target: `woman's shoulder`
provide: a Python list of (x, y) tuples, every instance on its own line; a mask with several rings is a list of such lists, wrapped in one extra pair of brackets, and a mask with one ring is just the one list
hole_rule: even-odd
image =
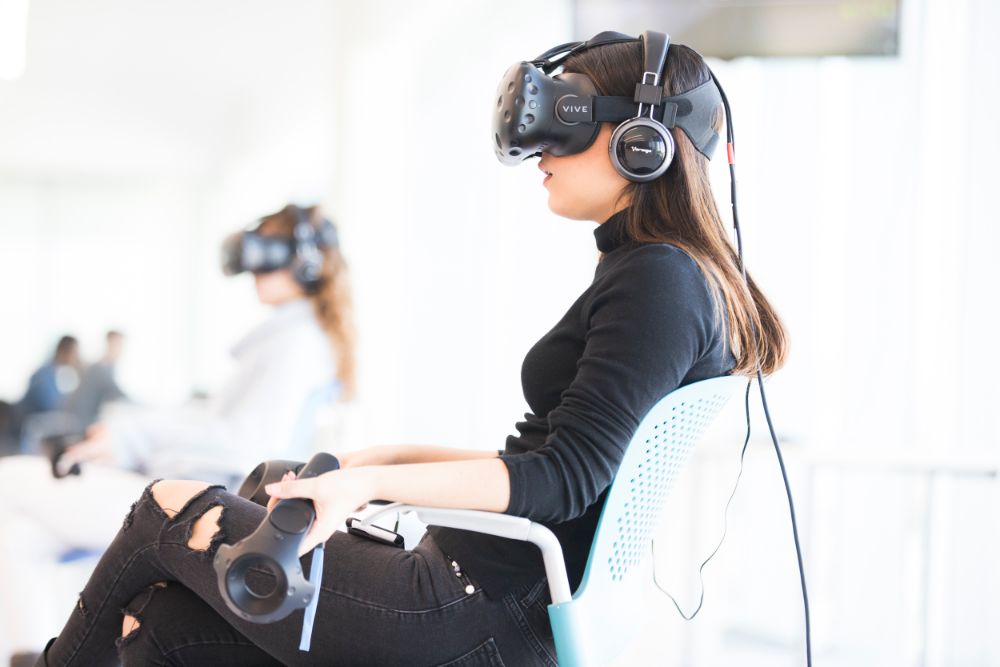
[(613, 256), (606, 257), (605, 261), (611, 259), (603, 272), (603, 278), (607, 281), (617, 282), (623, 280), (635, 282), (636, 286), (663, 287), (672, 286), (704, 289), (708, 295), (708, 283), (705, 274), (690, 254), (678, 246), (668, 243), (645, 243), (632, 245)]
[(712, 329), (717, 313), (716, 301), (706, 277), (690, 255), (675, 245), (663, 243), (631, 245), (605, 257), (582, 304), (582, 313), (586, 322), (593, 323), (596, 317), (607, 316), (617, 320), (635, 318), (651, 326), (673, 327), (681, 323), (699, 322), (698, 326), (706, 331)]

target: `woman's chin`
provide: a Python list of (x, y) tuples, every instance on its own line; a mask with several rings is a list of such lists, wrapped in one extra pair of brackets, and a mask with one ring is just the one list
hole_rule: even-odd
[(550, 201), (549, 209), (555, 214), (563, 218), (572, 220), (589, 221), (593, 221), (592, 217), (582, 212), (578, 208), (555, 206)]
[(550, 192), (548, 200), (548, 207), (552, 213), (564, 218), (577, 220), (581, 219), (579, 208), (568, 204), (564, 199)]

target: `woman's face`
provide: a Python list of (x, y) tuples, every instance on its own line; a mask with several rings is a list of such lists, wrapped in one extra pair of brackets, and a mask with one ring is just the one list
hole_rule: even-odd
[(283, 269), (265, 273), (255, 273), (254, 277), (257, 294), (261, 303), (268, 305), (279, 305), (306, 297), (305, 291), (294, 278), (290, 269)]
[(544, 151), (538, 166), (546, 174), (543, 184), (549, 192), (548, 206), (557, 215), (572, 219), (590, 220), (602, 223), (615, 213), (627, 207), (629, 201), (621, 194), (629, 182), (616, 171), (611, 161), (608, 150), (612, 127), (604, 122), (594, 143), (585, 151), (572, 155), (557, 157)]

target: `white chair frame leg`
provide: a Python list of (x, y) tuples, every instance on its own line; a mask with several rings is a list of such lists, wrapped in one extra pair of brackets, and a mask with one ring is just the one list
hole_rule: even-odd
[(360, 523), (369, 524), (383, 515), (393, 513), (415, 513), (421, 522), (430, 525), (467, 530), (535, 544), (541, 552), (553, 605), (571, 601), (572, 597), (561, 546), (554, 534), (544, 526), (526, 519), (493, 512), (427, 507), (396, 503), (392, 503), (357, 518)]

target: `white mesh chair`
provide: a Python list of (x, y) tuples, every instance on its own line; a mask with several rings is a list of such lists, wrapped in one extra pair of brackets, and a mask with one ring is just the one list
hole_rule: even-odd
[(746, 387), (747, 378), (726, 376), (702, 381), (675, 390), (659, 401), (642, 420), (627, 449), (609, 493), (599, 521), (583, 579), (575, 593), (571, 593), (560, 544), (550, 529), (527, 519), (489, 512), (446, 509), (390, 504), (360, 519), (367, 524), (387, 513), (413, 512), (426, 524), (463, 529), (534, 543), (541, 550), (552, 602), (548, 609), (560, 665), (564, 667), (607, 667), (642, 627), (641, 606), (636, 605), (652, 582), (650, 540), (673, 483), (703, 432), (730, 397)]

